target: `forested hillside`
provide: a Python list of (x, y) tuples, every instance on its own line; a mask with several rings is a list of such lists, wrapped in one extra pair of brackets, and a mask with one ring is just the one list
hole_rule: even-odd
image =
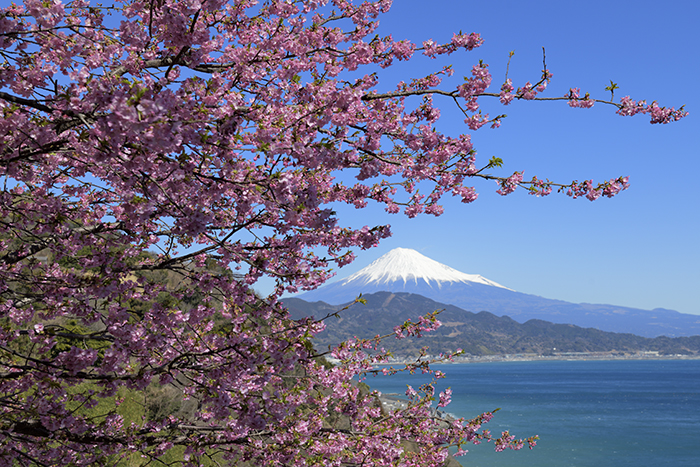
[(420, 295), (404, 293), (377, 292), (362, 297), (367, 303), (356, 303), (341, 312), (345, 305), (329, 305), (323, 302), (309, 303), (296, 298), (289, 298), (284, 301), (295, 319), (311, 315), (317, 319), (336, 314), (325, 320), (327, 328), (315, 338), (315, 345), (320, 349), (340, 342), (354, 336), (367, 338), (392, 333), (396, 323), (411, 319), (415, 321), (420, 315), (441, 309), (438, 319), (443, 324), (437, 331), (426, 333), (422, 339), (411, 338), (387, 341), (385, 345), (397, 355), (417, 355), (422, 347), (427, 346), (432, 354), (453, 352), (459, 348), (472, 355), (485, 355), (531, 353), (544, 355), (551, 354), (554, 348), (559, 352), (622, 352), (657, 351), (663, 355), (696, 354), (700, 351), (700, 336), (672, 338), (665, 337), (647, 338), (631, 334), (606, 332), (595, 329), (565, 324), (556, 324), (540, 320), (531, 320), (521, 324), (506, 316), (500, 317), (488, 312), (482, 311), (476, 313), (436, 302)]

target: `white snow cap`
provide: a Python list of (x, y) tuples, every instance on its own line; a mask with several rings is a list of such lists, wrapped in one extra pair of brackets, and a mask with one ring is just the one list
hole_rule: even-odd
[(345, 285), (351, 282), (363, 284), (376, 283), (387, 283), (401, 280), (405, 283), (412, 279), (417, 285), (419, 278), (430, 284), (433, 280), (439, 288), (445, 282), (470, 282), (493, 286), (511, 290), (497, 283), (478, 275), (464, 273), (429, 258), (412, 249), (402, 248), (396, 248), (387, 253), (364, 268), (340, 282)]

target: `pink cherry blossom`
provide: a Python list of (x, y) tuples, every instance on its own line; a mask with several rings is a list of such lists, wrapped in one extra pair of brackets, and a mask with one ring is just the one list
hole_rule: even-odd
[[(483, 41), (477, 33), (456, 33), (446, 44), (429, 39), (419, 44), (376, 34), (379, 18), (390, 9), (391, 0), (269, 0), (265, 2), (214, 0), (121, 0), (113, 6), (86, 0), (26, 0), (0, 8), (0, 133), (3, 187), (0, 191), (0, 388), (0, 466), (20, 462), (39, 465), (106, 465), (127, 458), (143, 458), (158, 464), (167, 456), (179, 465), (200, 465), (210, 454), (226, 465), (442, 465), (452, 446), (462, 455), (467, 444), (491, 441), (497, 450), (533, 447), (536, 437), (521, 440), (507, 432), (498, 437), (483, 429), (494, 413), (448, 423), (433, 418), (434, 385), (409, 390), (407, 406), (387, 414), (356, 383), (390, 358), (381, 343), (388, 338), (419, 337), (440, 327), (436, 312), (399, 324), (391, 335), (351, 339), (327, 351), (340, 364), (326, 365), (312, 338), (325, 328), (323, 317), (294, 320), (279, 299), (283, 293), (317, 288), (355, 258), (354, 250), (373, 248), (392, 233), (388, 225), (351, 226), (337, 214), (339, 204), (361, 209), (376, 203), (392, 214), (441, 216), (443, 196), (455, 196), (466, 204), (477, 200), (476, 182), (495, 179), (503, 196), (522, 187), (541, 197), (556, 189), (575, 198), (613, 197), (628, 187), (628, 178), (565, 183), (497, 174), (501, 159), (479, 160), (469, 132), (500, 125), (505, 115), (491, 117), (480, 110), (482, 99), (539, 101), (553, 75), (547, 70), (517, 89), (508, 77), (498, 93), (488, 92), (492, 79), (487, 63), (463, 67), (441, 66), (395, 84), (380, 81), (378, 70), (403, 62), (454, 54), (462, 64)], [(590, 107), (596, 102), (614, 106), (620, 115), (648, 114), (652, 123), (671, 123), (688, 115), (684, 110), (624, 97), (617, 103), (599, 101), (575, 88), (560, 99), (575, 107)], [(134, 399), (145, 408), (153, 388), (172, 390), (193, 409), (127, 419), (125, 409)], [(438, 129), (442, 105), (455, 105), (465, 122), (463, 134), (445, 134)], [(441, 379), (424, 348), (418, 361), (385, 372), (420, 371)], [(258, 297), (254, 286), (264, 277), (276, 281), (272, 294)], [(467, 74), (462, 84), (450, 88), (446, 84), (455, 71)], [(403, 450), (400, 440), (410, 440), (422, 447), (416, 453)], [(450, 390), (437, 396), (440, 408), (449, 404)]]

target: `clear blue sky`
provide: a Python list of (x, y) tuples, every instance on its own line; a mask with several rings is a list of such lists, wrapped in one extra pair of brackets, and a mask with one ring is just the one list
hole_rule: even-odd
[[(591, 110), (569, 108), (565, 102), (516, 102), (505, 108), (494, 100), (485, 107), (493, 113), (508, 113), (500, 129), (483, 128), (472, 135), (481, 162), (498, 155), (506, 162), (500, 176), (524, 169), (526, 179), (535, 176), (561, 182), (589, 179), (599, 181), (623, 175), (630, 175), (631, 188), (613, 199), (573, 200), (560, 194), (538, 199), (523, 192), (501, 198), (494, 183), (474, 182), (480, 198), (469, 206), (447, 198), (442, 217), (422, 216), (411, 220), (402, 215), (388, 215), (379, 206), (357, 212), (349, 208), (340, 210), (343, 225), (390, 224), (394, 234), (376, 249), (357, 252), (358, 260), (339, 271), (337, 278), (348, 276), (395, 247), (411, 248), (463, 272), (479, 274), (518, 291), (573, 302), (605, 303), (648, 309), (663, 307), (700, 315), (700, 199), (698, 177), (700, 170), (700, 101), (697, 86), (700, 69), (700, 30), (696, 25), (700, 12), (700, 2), (678, 1), (494, 2), (395, 0), (392, 10), (381, 18), (381, 34), (392, 33), (395, 39), (448, 41), (454, 31), (479, 32), (486, 42), (480, 49), (447, 57), (460, 80), (480, 58), (489, 63), (494, 79), (492, 90), (496, 93), (503, 79), (509, 51), (515, 50), (509, 75), (517, 86), (538, 79), (542, 63), (542, 47), (546, 47), (547, 65), (555, 76), (545, 96), (562, 96), (572, 86), (604, 99), (610, 96), (604, 89), (612, 79), (620, 86), (615, 95), (658, 101), (661, 105), (678, 107), (684, 103), (692, 115), (671, 125), (650, 125), (647, 116), (619, 117), (610, 106), (597, 105)], [(389, 88), (395, 80), (422, 76), (439, 68), (441, 62), (417, 59), (382, 77)], [(450, 135), (468, 131), (448, 101), (435, 101), (445, 110), (439, 129)]]

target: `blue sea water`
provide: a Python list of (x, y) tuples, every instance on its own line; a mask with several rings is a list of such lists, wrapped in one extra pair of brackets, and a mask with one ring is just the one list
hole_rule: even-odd
[[(502, 408), (486, 426), (495, 435), (506, 429), (518, 437), (541, 436), (536, 449), (495, 453), (490, 443), (469, 447), (469, 454), (458, 459), (464, 466), (477, 467), (696, 467), (700, 466), (700, 360), (618, 360), (614, 361), (554, 361), (508, 362), (440, 365), (434, 366), (448, 375), (438, 383), (438, 391), (450, 385), (453, 391), (452, 403), (445, 410), (460, 417), (473, 417), (485, 411)], [(425, 375), (399, 375), (368, 377), (366, 383), (383, 393), (405, 393), (407, 383), (416, 387), (429, 380)]]

